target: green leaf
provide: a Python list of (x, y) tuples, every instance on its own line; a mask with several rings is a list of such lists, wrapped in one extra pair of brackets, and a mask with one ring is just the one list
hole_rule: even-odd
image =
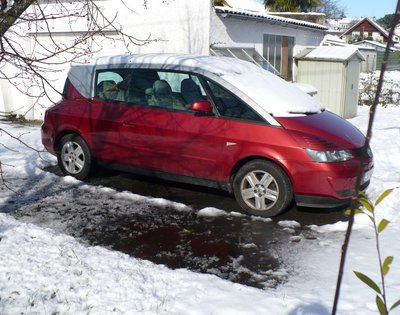
[(390, 309), (391, 310), (392, 310), (400, 305), (400, 300), (398, 300), (398, 301), (394, 303)]
[(394, 257), (393, 256), (389, 256), (385, 258), (382, 268), (384, 276), (386, 276), (390, 269), (390, 266), (393, 261)]
[[(364, 214), (364, 213), (368, 215), (368, 214), (364, 212), (365, 211), (359, 209), (355, 209), (354, 212), (354, 214)], [(345, 212), (346, 215), (349, 216), (351, 215), (351, 209), (347, 209)]]
[(374, 211), (374, 209), (372, 205), (369, 200), (365, 198), (361, 198), (359, 201), (369, 212), (373, 213)]
[(378, 227), (378, 233), (380, 233), (387, 227), (390, 222), (391, 221), (385, 220), (387, 219), (382, 219), (379, 224)]
[(355, 275), (363, 282), (371, 288), (376, 292), (379, 294), (381, 294), (381, 291), (379, 287), (374, 281), (364, 274), (360, 272), (354, 271)]
[(388, 313), (386, 306), (383, 301), (379, 296), (376, 296), (376, 302), (380, 315), (387, 315)]
[(359, 194), (359, 198), (362, 198), (367, 199), (367, 193), (366, 195), (365, 191), (360, 191)]
[(377, 199), (375, 203), (375, 207), (376, 206), (390, 194), (393, 190), (394, 189), (388, 189), (386, 190), (382, 193), (381, 194)]

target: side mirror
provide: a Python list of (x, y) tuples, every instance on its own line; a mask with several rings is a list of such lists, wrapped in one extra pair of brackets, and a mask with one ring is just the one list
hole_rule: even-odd
[(195, 101), (191, 103), (191, 105), (190, 109), (197, 112), (204, 113), (212, 113), (212, 106), (210, 102), (205, 100), (200, 100), (202, 101)]

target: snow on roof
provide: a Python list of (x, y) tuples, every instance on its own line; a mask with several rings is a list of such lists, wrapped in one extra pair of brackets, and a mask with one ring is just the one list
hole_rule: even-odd
[(270, 15), (264, 12), (256, 12), (244, 9), (236, 8), (229, 8), (221, 6), (215, 6), (216, 13), (227, 14), (246, 17), (261, 20), (269, 21), (277, 23), (294, 25), (303, 27), (316, 29), (323, 30), (328, 30), (327, 27), (319, 24), (288, 18), (286, 18), (274, 15)]
[[(89, 64), (98, 66), (121, 65), (125, 65), (126, 68), (139, 66), (142, 68), (177, 67), (181, 68), (186, 67), (193, 69), (211, 72), (218, 75), (223, 75), (229, 73), (241, 73), (249, 71), (249, 63), (243, 60), (225, 57), (219, 57), (202, 55), (188, 54), (164, 53), (149, 53), (147, 54), (130, 54), (107, 56), (100, 57), (89, 60)], [(251, 71), (260, 71), (263, 69), (256, 67)]]
[[(378, 47), (386, 49), (386, 46), (388, 45), (379, 42), (368, 40), (364, 40), (362, 41), (353, 43), (353, 45), (357, 45), (361, 46), (365, 44), (367, 44)], [(391, 47), (390, 50), (397, 50), (395, 49)]]
[(260, 12), (261, 11), (265, 11), (265, 8), (263, 4), (254, 0), (227, 0), (227, 2), (231, 7), (241, 9), (246, 9), (252, 11), (256, 11)]
[(363, 61), (364, 57), (361, 54), (356, 47), (347, 47), (325, 46), (321, 46), (312, 50), (303, 57), (299, 59), (303, 59), (323, 60), (344, 61), (349, 60), (356, 57)]
[(324, 40), (322, 41), (329, 41), (333, 42), (342, 43), (346, 44), (346, 41), (335, 35), (329, 34), (328, 34), (324, 36)]
[[(320, 45), (321, 46), (328, 46), (347, 47), (352, 47), (357, 48), (360, 52), (365, 51), (375, 51), (375, 47), (363, 46), (362, 46), (358, 43), (365, 43), (363, 42), (365, 41), (351, 44), (348, 44), (343, 40), (336, 36), (332, 35), (326, 35)], [(307, 53), (303, 53), (299, 58), (304, 57)]]

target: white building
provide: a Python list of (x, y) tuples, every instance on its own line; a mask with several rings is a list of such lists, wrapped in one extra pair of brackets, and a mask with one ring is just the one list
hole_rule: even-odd
[[(107, 39), (96, 35), (92, 56), (128, 53), (171, 52), (183, 53), (227, 55), (256, 62), (264, 66), (269, 62), (286, 80), (293, 80), (296, 71), (292, 57), (308, 46), (318, 46), (323, 39), (327, 28), (321, 25), (267, 14), (263, 11), (250, 11), (225, 7), (213, 7), (212, 0), (170, 0), (132, 1), (128, 10), (121, 1), (109, 0), (95, 1), (107, 17), (111, 20), (115, 17), (124, 32), (139, 39), (151, 39), (148, 43), (141, 45), (130, 45), (128, 50), (118, 39), (118, 35), (112, 29), (106, 30)], [(27, 35), (21, 44), (27, 54), (39, 55), (47, 47), (55, 47), (53, 42), (66, 44), (73, 41), (77, 35), (87, 31), (87, 22), (85, 18), (72, 21), (54, 19), (49, 22), (49, 28), (41, 26), (28, 32), (26, 28), (19, 31)], [(60, 98), (60, 93), (48, 88), (46, 90), (49, 97), (42, 97), (38, 100), (19, 92), (5, 80), (0, 80), (0, 112), (10, 112), (24, 115), (28, 119), (43, 119), (44, 109)], [(52, 69), (60, 71), (46, 73), (49, 83), (58, 91), (62, 91), (64, 82), (69, 64), (54, 65)], [(53, 1), (47, 0), (42, 2), (42, 8), (51, 14), (57, 10)], [(76, 7), (80, 1), (62, 2), (68, 8)], [(32, 85), (29, 91), (39, 93), (39, 88)], [(42, 48), (35, 44), (35, 37), (41, 42)], [(9, 67), (8, 73), (13, 73), (18, 70)], [(64, 59), (62, 54), (57, 60)], [(47, 29), (51, 30), (51, 38)], [(25, 78), (25, 85), (29, 78)]]

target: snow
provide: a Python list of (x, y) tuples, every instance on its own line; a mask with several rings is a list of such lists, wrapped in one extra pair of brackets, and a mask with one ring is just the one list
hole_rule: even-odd
[(364, 60), (363, 56), (358, 52), (358, 48), (354, 47), (345, 47), (325, 46), (321, 46), (314, 49), (304, 57), (308, 59), (319, 60), (331, 60), (346, 61), (350, 59), (356, 54), (360, 60)]
[[(241, 91), (243, 91), (254, 101), (274, 116), (279, 117), (285, 117), (298, 114), (311, 113), (317, 113), (322, 111), (324, 107), (317, 99), (305, 93), (295, 86), (277, 77), (271, 77), (262, 72), (257, 72), (247, 72), (239, 74), (234, 74), (224, 75), (223, 78)], [(252, 81), (252, 85), (248, 83)], [(285, 90), (285, 94), (281, 92)]]
[(224, 216), (229, 214), (226, 211), (211, 207), (209, 207), (201, 209), (198, 213), (199, 216), (213, 217), (220, 216)]
[(252, 11), (258, 11), (260, 12), (265, 11), (265, 8), (263, 4), (255, 0), (227, 0), (227, 2), (231, 7), (240, 9), (244, 9)]
[(279, 221), (278, 224), (283, 227), (286, 228), (294, 228), (302, 226), (297, 222), (295, 221), (290, 221), (288, 220), (286, 221)]
[(249, 10), (249, 8), (244, 9), (242, 8), (231, 8), (224, 6), (215, 6), (216, 11), (217, 13), (237, 15), (237, 16), (241, 16), (258, 19), (261, 19), (280, 23), (297, 25), (321, 30), (327, 30), (326, 26), (319, 24), (296, 19), (292, 18), (282, 17), (278, 15), (269, 12), (265, 10), (264, 12), (256, 10)]
[[(31, 314), (55, 313), (64, 314), (211, 314), (217, 309), (219, 314), (239, 314), (245, 311), (254, 314), (259, 314), (272, 302), (267, 299), (256, 304), (249, 305), (253, 297), (263, 300), (263, 292), (252, 288), (232, 284), (214, 277), (197, 274), (184, 270), (171, 271), (164, 267), (142, 260), (137, 260), (126, 255), (99, 247), (85, 247), (71, 237), (54, 233), (48, 229), (43, 229), (27, 224), (22, 224), (12, 219), (8, 215), (0, 214), (1, 237), (0, 248), (2, 255), (0, 263), (0, 289), (1, 295), (0, 308), (2, 314), (17, 314), (26, 309)], [(240, 299), (245, 299), (249, 303), (242, 303)]]
[[(212, 275), (200, 274), (183, 269), (175, 270), (98, 246), (91, 246), (63, 232), (63, 226), (40, 227), (32, 223), (25, 223), (12, 217), (10, 213), (28, 203), (33, 203), (39, 198), (56, 198), (55, 207), (62, 207), (71, 197), (68, 192), (72, 190), (75, 197), (84, 196), (86, 203), (93, 205), (113, 199), (131, 204), (130, 211), (139, 211), (148, 205), (159, 205), (187, 212), (188, 206), (163, 199), (145, 197), (126, 192), (117, 192), (110, 188), (86, 184), (70, 177), (60, 177), (42, 170), (46, 166), (55, 164), (55, 158), (44, 152), (38, 154), (2, 132), (0, 136), (0, 150), (2, 166), (7, 185), (19, 195), (0, 185), (0, 314), (6, 314), (200, 314), (287, 314), (293, 315), (306, 314), (325, 315), (330, 313), (333, 300), (342, 243), (347, 225), (344, 221), (322, 226), (312, 225), (307, 226), (318, 235), (315, 239), (305, 239), (303, 235), (293, 235), (283, 251), (287, 261), (294, 273), (280, 272), (288, 279), (275, 289), (269, 288), (263, 290), (232, 283)], [(400, 298), (400, 244), (399, 240), (400, 230), (400, 146), (399, 142), (400, 106), (378, 107), (371, 144), (375, 160), (375, 172), (367, 192), (372, 201), (386, 188), (396, 188), (376, 209), (378, 217), (385, 218), (391, 222), (387, 229), (381, 234), (381, 246), (384, 257), (391, 255), (395, 257), (386, 281), (387, 294), (390, 305)], [(379, 283), (379, 273), (373, 233), (368, 218), (359, 214), (356, 218), (346, 263), (338, 314), (351, 315), (366, 315), (377, 314), (374, 292), (354, 276), (353, 270), (363, 272)], [(1, 122), (0, 127), (23, 140), (31, 146), (41, 150), (39, 127), (24, 126)], [(360, 106), (358, 116), (349, 121), (365, 133), (367, 128), (369, 107)], [(204, 208), (197, 215), (226, 217), (240, 215), (213, 208)], [(300, 223), (293, 221), (280, 221), (281, 228), (289, 231), (299, 229)], [(252, 249), (255, 244), (249, 243), (242, 245)], [(396, 309), (390, 314), (400, 314), (400, 309)]]

